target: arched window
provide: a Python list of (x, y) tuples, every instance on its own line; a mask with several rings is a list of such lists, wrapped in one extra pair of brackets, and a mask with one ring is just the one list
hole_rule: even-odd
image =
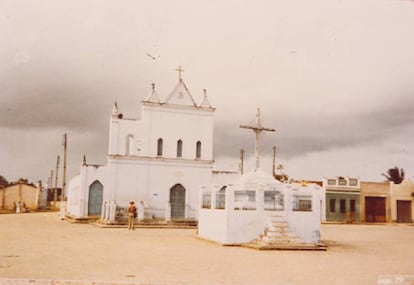
[(126, 149), (125, 151), (126, 155), (130, 155), (133, 154), (134, 144), (134, 138), (132, 134), (129, 134), (126, 139)]
[(221, 187), (219, 191), (216, 194), (216, 209), (225, 209), (225, 193), (227, 187), (226, 185), (222, 187)]
[(197, 141), (196, 146), (196, 159), (200, 159), (201, 157), (201, 142), (199, 141)]
[(177, 157), (180, 157), (178, 158), (182, 157), (182, 147), (183, 143), (181, 139), (177, 141)]
[(163, 152), (163, 141), (160, 137), (157, 142), (157, 156), (162, 156)]

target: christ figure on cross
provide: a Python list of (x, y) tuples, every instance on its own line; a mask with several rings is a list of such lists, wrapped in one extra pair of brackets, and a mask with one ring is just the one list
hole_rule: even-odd
[(253, 130), (255, 134), (255, 146), (256, 166), (256, 170), (260, 168), (260, 136), (262, 132), (267, 131), (275, 132), (275, 129), (262, 127), (261, 122), (260, 110), (261, 109), (257, 108), (256, 121), (256, 125), (254, 126), (240, 125), (240, 128), (244, 128)]

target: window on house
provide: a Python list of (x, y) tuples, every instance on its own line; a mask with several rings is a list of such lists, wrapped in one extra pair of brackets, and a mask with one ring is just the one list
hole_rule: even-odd
[(162, 156), (163, 152), (163, 141), (160, 137), (157, 142), (157, 156)]
[(346, 186), (347, 185), (347, 181), (344, 179), (339, 179), (338, 182), (338, 184), (342, 186)]
[(328, 185), (336, 185), (336, 180), (334, 179), (328, 179), (327, 183), (328, 181)]
[(357, 186), (358, 184), (358, 180), (354, 178), (350, 178), (352, 179), (349, 179), (349, 185), (352, 186)]
[(199, 159), (201, 158), (201, 143), (199, 140), (196, 144), (196, 158)]
[(183, 143), (182, 140), (178, 140), (177, 143), (177, 157), (182, 157), (182, 147)]
[(341, 199), (340, 202), (340, 213), (346, 213), (346, 201), (345, 199)]
[(350, 212), (355, 212), (356, 210), (356, 200), (350, 200)]
[(336, 200), (334, 199), (330, 199), (330, 212), (333, 212), (333, 214), (336, 210), (336, 206), (335, 208), (336, 204)]

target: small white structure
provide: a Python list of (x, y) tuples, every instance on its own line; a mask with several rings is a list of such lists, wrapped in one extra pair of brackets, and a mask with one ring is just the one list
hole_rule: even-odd
[(205, 91), (199, 104), (194, 99), (180, 75), (183, 70), (179, 67), (179, 81), (164, 101), (159, 100), (153, 83), (151, 92), (145, 101), (141, 101), (141, 118), (126, 118), (118, 109), (116, 101), (109, 121), (109, 133), (108, 162), (106, 166), (88, 164), (85, 157), (80, 168), (80, 174), (72, 179), (68, 186), (67, 215), (76, 218), (100, 217), (106, 222), (111, 223), (126, 218), (126, 209), (130, 201), (135, 201), (138, 208), (138, 218), (160, 219), (168, 221), (172, 219), (196, 219), (198, 204), (198, 190), (201, 185), (208, 185), (212, 183), (213, 152), (213, 119), (215, 109), (210, 105)]
[(320, 242), (320, 231), (322, 203), (324, 195), (323, 188), (315, 184), (283, 184), (268, 174), (259, 169), (244, 175), (233, 183), (222, 186), (215, 185), (210, 189), (202, 188), (200, 192), (199, 227), (198, 233), (200, 237), (226, 245), (241, 244), (255, 242), (268, 244), (293, 243), (301, 243), (316, 244)]

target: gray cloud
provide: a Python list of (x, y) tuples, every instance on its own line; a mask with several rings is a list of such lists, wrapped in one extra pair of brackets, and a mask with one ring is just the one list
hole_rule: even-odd
[(70, 74), (65, 74), (62, 70), (56, 71), (38, 69), (35, 73), (34, 69), (25, 73), (12, 73), (13, 69), (10, 69), (8, 75), (2, 78), (0, 82), (0, 86), (3, 91), (3, 95), (0, 99), (0, 127), (27, 129), (36, 128), (41, 129), (56, 128), (58, 127), (70, 130), (83, 131), (100, 129), (106, 126), (106, 122), (102, 118), (109, 118), (111, 107), (113, 103), (113, 96), (108, 96), (113, 88), (104, 81), (100, 84), (95, 85), (85, 81), (81, 76), (74, 76)]
[[(362, 113), (351, 113), (326, 116), (322, 114), (314, 115), (305, 114), (299, 115), (295, 114), (282, 116), (273, 114), (262, 114), (268, 123), (265, 127), (277, 128), (276, 133), (266, 132), (262, 138), (262, 152), (267, 155), (271, 154), (273, 146), (276, 146), (281, 157), (288, 158), (305, 155), (311, 152), (320, 152), (333, 149), (347, 148), (352, 146), (378, 144), (402, 132), (407, 132), (407, 127), (414, 126), (414, 114), (411, 109), (414, 104), (414, 96), (393, 97), (393, 101), (387, 106)], [(254, 154), (254, 135), (252, 131), (239, 128), (239, 123), (235, 121), (217, 124), (215, 146), (217, 156), (238, 155), (238, 149), (242, 148)]]

